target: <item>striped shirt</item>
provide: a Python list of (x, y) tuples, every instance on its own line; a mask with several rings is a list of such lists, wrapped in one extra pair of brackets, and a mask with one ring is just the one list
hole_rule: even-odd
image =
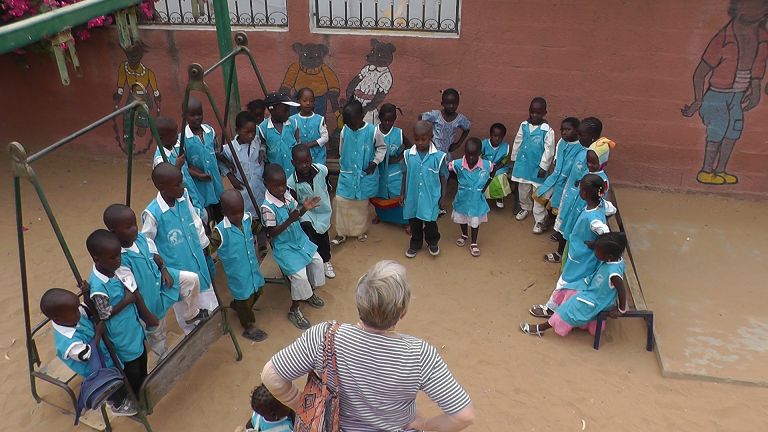
[[(394, 337), (367, 332), (353, 325), (342, 324), (336, 335), (335, 342), (340, 388), (341, 430), (346, 431), (364, 432), (373, 431), (400, 431), (415, 418), (415, 399), (420, 389), (447, 414), (455, 414), (469, 405), (471, 401), (467, 393), (454, 378), (436, 349), (426, 342), (411, 336), (399, 334)], [(321, 377), (323, 358), (323, 341), (327, 323), (321, 323), (310, 328), (293, 343), (277, 353), (271, 360), (276, 371), (282, 378), (293, 381), (314, 370)]]

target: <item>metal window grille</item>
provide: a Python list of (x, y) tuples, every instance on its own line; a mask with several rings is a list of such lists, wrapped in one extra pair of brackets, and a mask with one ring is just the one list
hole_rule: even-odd
[[(288, 26), (288, 21), (286, 0), (227, 0), (229, 5), (229, 18), (232, 26), (279, 28)], [(215, 25), (216, 21), (214, 14), (213, 1), (225, 1), (223, 0), (159, 0), (155, 5), (155, 15), (153, 19), (144, 21), (143, 24), (179, 25)]]
[(310, 0), (316, 29), (329, 29), (393, 31), (458, 34), (460, 17), (460, 0)]

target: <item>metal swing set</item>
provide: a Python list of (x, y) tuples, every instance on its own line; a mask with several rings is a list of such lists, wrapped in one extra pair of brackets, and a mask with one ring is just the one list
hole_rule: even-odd
[[(156, 124), (147, 104), (145, 89), (138, 83), (130, 89), (133, 101), (62, 139), (30, 155), (22, 144), (15, 142), (9, 144), (12, 165), (20, 275), (30, 387), (32, 395), (38, 403), (45, 402), (72, 416), (76, 410), (77, 398), (73, 386), (77, 375), (68, 370), (55, 358), (45, 363), (39, 352), (36, 339), (51, 321), (45, 319), (33, 325), (29, 297), (29, 286), (22, 209), (22, 179), (29, 181), (34, 189), (76, 282), (80, 287), (83, 280), (38, 176), (32, 167), (33, 163), (69, 144), (100, 126), (121, 116), (126, 116), (125, 140), (127, 155), (125, 204), (130, 206), (134, 150), (134, 123), (138, 112), (147, 116), (152, 137), (159, 145), (160, 139)], [(223, 142), (230, 147), (235, 167), (240, 174), (249, 197), (255, 208), (259, 207), (230, 139), (229, 126), (233, 111), (239, 109), (239, 101), (235, 60), (239, 56), (246, 56), (265, 95), (267, 90), (256, 62), (248, 47), (248, 39), (244, 32), (235, 34), (233, 47), (229, 20), (216, 20), (221, 60), (205, 70), (200, 64), (191, 64), (188, 69), (188, 80), (183, 100), (183, 119), (180, 131), (185, 131), (187, 107), (191, 91), (204, 93), (209, 101), (223, 136)], [(242, 360), (242, 351), (232, 330), (218, 290), (214, 284), (214, 292), (220, 305), (211, 316), (178, 342), (169, 352), (148, 374), (138, 394), (133, 394), (125, 380), (125, 386), (138, 403), (139, 414), (131, 418), (141, 423), (147, 432), (152, 430), (148, 418), (158, 403), (208, 349), (223, 335), (229, 335), (236, 353), (236, 362)], [(0, 27), (0, 55), (46, 38), (58, 45), (69, 28), (105, 14), (115, 14), (120, 42), (124, 46), (139, 42), (135, 6), (142, 0), (85, 0), (78, 3), (8, 25)], [(205, 80), (206, 76), (222, 68), (225, 91), (225, 109), (222, 115)], [(41, 396), (38, 391), (38, 380), (49, 383), (66, 393), (72, 408), (62, 406)], [(99, 416), (89, 413), (81, 418), (82, 422), (98, 430), (112, 431), (108, 412), (102, 404)], [(61, 53), (54, 50), (63, 84), (69, 83), (66, 65)], [(229, 16), (227, 2), (215, 2), (215, 15)], [(284, 277), (265, 278), (267, 283), (286, 284)], [(185, 133), (180, 133), (180, 152), (184, 151)], [(115, 364), (119, 365), (110, 343), (106, 341)], [(79, 63), (72, 47), (72, 64), (77, 67)], [(167, 155), (161, 151), (160, 156), (168, 163)]]

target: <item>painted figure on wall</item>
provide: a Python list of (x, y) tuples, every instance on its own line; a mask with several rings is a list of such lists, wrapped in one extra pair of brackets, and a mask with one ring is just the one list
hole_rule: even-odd
[(366, 114), (365, 121), (374, 124), (378, 124), (378, 108), (392, 88), (393, 78), (390, 67), (393, 61), (393, 55), (396, 50), (394, 44), (381, 42), (376, 39), (371, 39), (371, 50), (366, 57), (367, 63), (349, 83), (346, 90), (346, 96), (347, 100), (357, 99), (363, 106)]
[[(119, 64), (117, 72), (117, 88), (113, 95), (114, 109), (118, 109), (125, 93), (127, 92), (126, 105), (135, 99), (131, 89), (135, 84), (141, 84), (146, 94), (146, 101), (151, 113), (153, 109), (158, 116), (161, 108), (161, 97), (155, 73), (143, 64), (142, 59), (147, 50), (147, 46), (142, 41), (123, 49), (127, 60)], [(135, 135), (140, 138), (145, 135), (149, 126), (147, 115), (138, 110), (135, 120)], [(121, 137), (125, 137), (128, 117), (123, 116), (123, 124), (122, 135), (117, 130), (117, 126), (115, 125), (116, 138), (119, 145), (123, 146)], [(151, 144), (147, 144), (146, 149), (136, 150), (137, 155), (146, 152)]]
[(295, 100), (297, 91), (306, 87), (311, 89), (315, 95), (315, 112), (323, 116), (327, 113), (329, 103), (332, 111), (336, 116), (337, 120), (341, 118), (339, 104), (340, 86), (338, 77), (331, 67), (325, 63), (325, 59), (329, 52), (328, 46), (321, 44), (309, 44), (294, 43), (292, 47), (298, 58), (297, 62), (291, 64), (285, 74), (279, 91), (291, 95)]
[(744, 125), (744, 113), (756, 107), (761, 99), (762, 83), (768, 59), (768, 31), (765, 26), (768, 19), (768, 0), (730, 0), (728, 12), (730, 20), (709, 42), (693, 75), (694, 100), (681, 109), (683, 116), (690, 117), (698, 112), (706, 129), (706, 144), (703, 165), (697, 176), (697, 182), (709, 185), (738, 184), (738, 177), (726, 169), (736, 143), (741, 136)]

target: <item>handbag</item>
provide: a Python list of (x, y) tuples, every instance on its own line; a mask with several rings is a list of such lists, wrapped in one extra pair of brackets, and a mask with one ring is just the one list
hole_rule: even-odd
[[(322, 373), (319, 378), (314, 370), (309, 373), (306, 385), (301, 395), (300, 403), (296, 411), (296, 415), (293, 432), (340, 432), (340, 412), (338, 394), (339, 384), (338, 373), (336, 365), (335, 336), (340, 326), (338, 322), (328, 322), (325, 337)], [(333, 389), (328, 384), (328, 378), (331, 371)]]
[(106, 367), (100, 351), (93, 339), (89, 343), (91, 354), (88, 363), (91, 374), (83, 380), (77, 402), (77, 409), (75, 415), (75, 425), (78, 425), (81, 414), (86, 409), (96, 409), (102, 405), (112, 394), (124, 384), (123, 377), (120, 371), (114, 367)]
[(511, 186), (510, 186), (507, 174), (503, 173), (502, 174), (498, 174), (491, 179), (485, 191), (484, 195), (486, 199), (501, 199), (507, 196), (511, 193)]

